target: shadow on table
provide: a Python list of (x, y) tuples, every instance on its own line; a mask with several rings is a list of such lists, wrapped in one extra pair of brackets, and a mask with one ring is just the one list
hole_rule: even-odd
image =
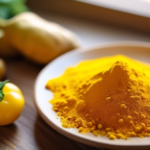
[(102, 149), (101, 149), (93, 147), (83, 144), (80, 143), (72, 140), (60, 134), (45, 123), (43, 119), (38, 115), (37, 116), (34, 127), (34, 131), (35, 141), (37, 144), (40, 150), (50, 150), (48, 149), (57, 150), (61, 150), (59, 149), (66, 150), (98, 150), (104, 150)]
[(15, 144), (15, 138), (17, 134), (18, 129), (16, 125), (14, 124), (9, 124), (11, 125), (4, 126), (0, 126), (0, 149), (6, 148), (6, 147), (10, 148), (14, 148), (15, 146), (14, 142)]

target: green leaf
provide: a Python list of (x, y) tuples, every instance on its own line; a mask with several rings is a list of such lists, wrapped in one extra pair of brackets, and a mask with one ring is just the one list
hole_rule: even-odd
[(0, 82), (0, 102), (3, 100), (4, 94), (2, 90), (5, 85), (5, 84), (9, 82), (9, 80), (5, 80), (7, 81)]
[(1, 3), (5, 4), (3, 3), (7, 4), (5, 3), (9, 3), (15, 0), (0, 0), (0, 4)]
[(27, 6), (25, 4), (26, 0), (0, 0), (0, 17), (5, 18), (3, 19), (8, 19), (18, 14), (29, 10)]
[(5, 19), (9, 19), (11, 16), (11, 12), (9, 7), (5, 6), (0, 6), (0, 17)]
[(22, 12), (28, 11), (28, 9), (24, 4), (18, 3), (17, 4), (13, 4), (9, 6), (10, 9), (12, 14), (15, 15), (16, 15)]
[(5, 80), (7, 81), (0, 82), (0, 90), (2, 90), (5, 84), (9, 82), (9, 80)]
[(3, 100), (4, 94), (1, 90), (0, 93), (0, 102)]

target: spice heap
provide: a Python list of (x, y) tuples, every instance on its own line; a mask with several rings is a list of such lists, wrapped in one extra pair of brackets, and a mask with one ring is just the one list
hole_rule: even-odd
[(50, 102), (53, 106), (53, 110), (57, 112), (61, 119), (62, 126), (68, 128), (78, 128), (79, 132), (84, 133), (93, 132), (94, 135), (107, 135), (111, 139), (119, 138), (126, 139), (129, 137), (143, 137), (150, 136), (150, 66), (138, 61), (129, 58), (121, 55), (111, 57), (107, 57), (93, 60), (84, 61), (79, 64), (75, 67), (68, 68), (62, 76), (55, 79), (49, 80), (46, 85), (46, 88), (50, 90), (54, 93), (54, 98)]

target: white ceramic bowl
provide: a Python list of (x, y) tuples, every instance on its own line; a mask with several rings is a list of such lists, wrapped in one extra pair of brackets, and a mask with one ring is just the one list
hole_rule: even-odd
[(67, 129), (62, 127), (60, 121), (57, 117), (56, 113), (52, 110), (52, 107), (49, 101), (53, 96), (51, 92), (45, 88), (45, 86), (48, 80), (59, 76), (65, 71), (65, 69), (71, 66), (75, 65), (81, 61), (84, 60), (92, 59), (106, 56), (110, 56), (118, 54), (122, 54), (135, 59), (148, 63), (150, 63), (150, 43), (138, 42), (115, 42), (117, 43), (98, 44), (100, 45), (93, 46), (86, 48), (80, 48), (76, 50), (71, 51), (62, 55), (54, 60), (45, 67), (39, 74), (36, 80), (34, 90), (34, 102), (37, 110), (40, 115), (45, 121), (46, 123), (60, 133), (67, 137), (80, 142), (90, 145), (94, 146), (99, 147), (114, 149), (121, 149), (119, 150), (128, 149), (134, 149), (139, 150), (150, 149), (150, 138), (131, 138), (127, 140), (119, 139), (114, 140), (110, 140), (106, 137), (100, 137), (102, 136), (95, 137), (92, 133), (84, 134), (79, 133), (77, 129)]

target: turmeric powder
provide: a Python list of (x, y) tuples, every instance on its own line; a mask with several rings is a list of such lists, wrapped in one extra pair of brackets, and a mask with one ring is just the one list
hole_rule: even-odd
[(150, 136), (150, 66), (141, 62), (132, 59), (121, 55), (116, 55), (118, 56), (107, 57), (91, 60), (81, 62), (77, 66), (68, 68), (63, 75), (55, 79), (49, 80), (46, 85), (46, 88), (50, 90), (54, 93), (54, 98), (50, 102), (53, 106), (53, 110), (57, 112), (58, 116), (60, 116), (63, 127), (68, 128), (78, 128), (79, 132), (84, 133), (92, 132), (95, 135), (107, 135), (111, 139), (128, 139), (128, 137), (145, 137)]

